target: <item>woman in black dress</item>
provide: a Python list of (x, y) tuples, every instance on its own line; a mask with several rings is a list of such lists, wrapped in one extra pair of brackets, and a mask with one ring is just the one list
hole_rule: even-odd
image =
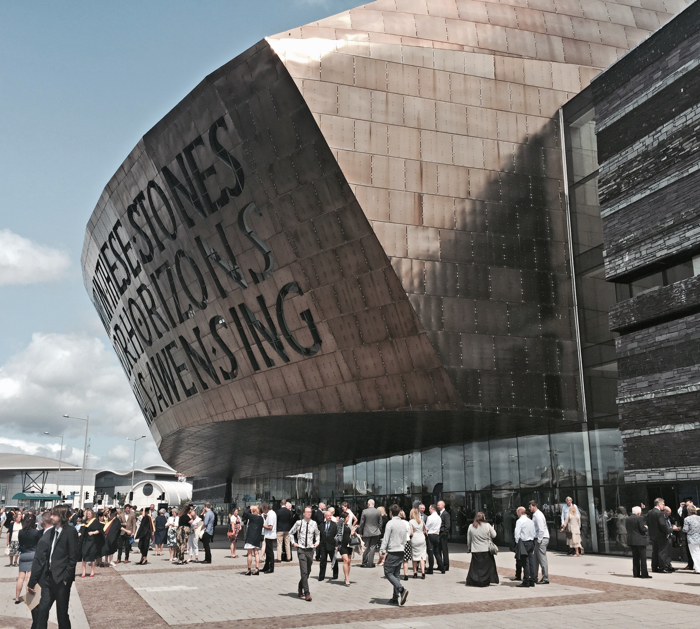
[(45, 531), (36, 529), (36, 519), (34, 515), (30, 513), (25, 518), (18, 536), (20, 554), (19, 557), (19, 572), (16, 587), (16, 593), (15, 604), (19, 604), (21, 601), (20, 597), (25, 579), (28, 583), (30, 577), (32, 564), (34, 558), (36, 547), (44, 532)]
[(95, 562), (101, 557), (104, 540), (103, 527), (95, 516), (93, 509), (86, 509), (84, 521), (80, 531), (82, 551), (82, 573), (81, 577), (86, 577), (86, 570), (88, 562), (91, 566), (90, 578), (95, 576)]
[(165, 509), (161, 509), (158, 516), (155, 519), (155, 535), (154, 544), (157, 557), (162, 554), (163, 546), (166, 540), (167, 534), (166, 524), (168, 519), (165, 514), (166, 514)]
[(108, 566), (114, 566), (113, 555), (117, 550), (119, 538), (121, 534), (121, 523), (117, 516), (117, 510), (114, 508), (105, 512), (104, 532), (105, 540), (103, 551)]
[(347, 511), (340, 514), (337, 526), (336, 545), (338, 552), (341, 554), (343, 563), (343, 570), (345, 578), (345, 585), (350, 587), (350, 579), (349, 579), (353, 549), (349, 544), (351, 536), (355, 533), (357, 526), (350, 524), (350, 512)]
[(143, 565), (147, 564), (147, 556), (151, 540), (154, 534), (155, 528), (154, 522), (149, 513), (149, 508), (142, 508), (142, 518), (135, 537), (138, 539), (138, 547), (142, 556), (141, 561), (136, 565)]
[[(247, 527), (244, 548), (247, 552), (247, 563), (248, 569), (246, 575), (259, 575), (260, 549), (262, 544), (264, 519), (260, 516), (258, 507), (254, 505), (250, 507), (250, 511), (243, 514)], [(253, 556), (255, 560), (255, 570), (251, 572)]]

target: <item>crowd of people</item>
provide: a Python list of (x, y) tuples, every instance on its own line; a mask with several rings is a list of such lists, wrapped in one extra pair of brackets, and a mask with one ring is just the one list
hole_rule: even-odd
[[(449, 569), (449, 549), (447, 540), (450, 528), (450, 516), (442, 500), (427, 508), (422, 504), (411, 510), (408, 516), (398, 505), (391, 505), (388, 512), (382, 507), (375, 507), (375, 500), (369, 500), (359, 519), (345, 501), (337, 508), (320, 503), (316, 509), (305, 507), (301, 518), (293, 512), (292, 503), (282, 500), (280, 509), (274, 510), (267, 504), (248, 506), (242, 514), (235, 508), (230, 515), (227, 535), (230, 541), (232, 559), (236, 557), (236, 543), (241, 532), (245, 528), (244, 549), (247, 554), (247, 576), (274, 573), (276, 563), (291, 560), (295, 551), (300, 569), (298, 596), (308, 601), (312, 600), (309, 583), (313, 561), (319, 561), (318, 581), (324, 581), (330, 564), (331, 580), (338, 580), (342, 564), (344, 586), (351, 587), (352, 556), (361, 557), (361, 568), (373, 568), (381, 566), (393, 589), (389, 604), (404, 605), (409, 593), (402, 583), (409, 580), (409, 566), (412, 567), (413, 579), (422, 579), (436, 571), (445, 574)], [(375, 565), (377, 551), (380, 558)]]
[[(227, 534), (231, 558), (237, 558), (238, 541), (242, 534), (247, 564), (246, 576), (274, 573), (276, 562), (291, 561), (295, 552), (299, 566), (298, 597), (311, 602), (310, 582), (313, 562), (319, 562), (318, 581), (341, 579), (350, 588), (353, 557), (361, 559), (361, 568), (381, 567), (392, 588), (391, 605), (405, 605), (409, 592), (404, 584), (410, 578), (423, 580), (429, 575), (448, 572), (450, 563), (449, 546), (450, 514), (442, 500), (433, 505), (416, 505), (408, 514), (395, 503), (386, 510), (370, 499), (358, 518), (346, 501), (336, 507), (320, 503), (317, 508), (307, 507), (297, 516), (290, 501), (283, 501), (277, 511), (266, 503), (230, 511)], [(132, 507), (78, 510), (64, 505), (50, 509), (0, 510), (0, 526), (6, 527), (8, 566), (19, 568), (14, 602), (20, 604), (24, 586), (32, 594), (38, 582), (42, 585), (40, 605), (33, 611), (34, 627), (44, 629), (50, 608), (55, 601), (60, 629), (70, 627), (67, 614), (70, 585), (77, 575), (76, 566), (81, 566), (79, 578), (95, 577), (96, 568), (128, 563), (133, 544), (137, 546), (140, 557), (137, 565), (147, 565), (149, 552), (162, 556), (164, 547), (169, 548), (169, 561), (178, 566), (194, 562), (211, 564), (211, 547), (218, 518), (208, 502), (200, 510), (188, 503), (169, 512), (151, 505), (137, 510)], [(662, 498), (657, 498), (653, 507), (643, 516), (644, 505), (632, 507), (632, 515), (624, 517), (626, 546), (632, 550), (634, 578), (650, 578), (645, 551), (651, 542), (651, 572), (672, 573), (671, 550), (674, 544), (684, 546), (688, 568), (700, 573), (700, 515), (689, 497), (677, 509), (678, 520)], [(547, 553), (551, 529), (537, 500), (531, 500), (527, 507), (517, 507), (512, 547), (515, 557), (515, 581), (520, 581), (518, 588), (549, 584)], [(477, 512), (466, 530), (467, 549), (471, 556), (466, 586), (483, 587), (500, 583), (494, 556), (498, 553), (496, 530), (483, 512)], [(583, 556), (581, 509), (567, 496), (558, 523), (573, 557)], [(204, 549), (204, 560), (199, 559), (200, 541)]]

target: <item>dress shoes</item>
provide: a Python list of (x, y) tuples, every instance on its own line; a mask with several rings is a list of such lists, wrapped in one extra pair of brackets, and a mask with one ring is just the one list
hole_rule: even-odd
[(652, 577), (653, 576), (646, 574), (648, 575), (643, 575), (640, 577), (638, 578), (647, 579), (651, 579)]
[(550, 583), (548, 579), (542, 579), (537, 582), (539, 584), (548, 584)]
[(395, 606), (399, 606), (399, 601), (394, 599), (392, 599), (388, 601), (388, 604), (391, 605)]
[(528, 582), (523, 581), (522, 583), (516, 586), (517, 587), (522, 588), (526, 588), (530, 587), (535, 584), (531, 584)]
[(298, 597), (300, 598), (304, 598), (303, 590), (301, 589), (299, 589), (298, 592)]
[(312, 600), (312, 598), (309, 593), (308, 595), (306, 595), (305, 599), (307, 602), (311, 602)]

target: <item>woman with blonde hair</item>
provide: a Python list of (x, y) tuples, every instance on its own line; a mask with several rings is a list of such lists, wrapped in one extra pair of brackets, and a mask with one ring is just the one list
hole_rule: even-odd
[(491, 583), (498, 584), (499, 580), (493, 553), (493, 540), (496, 536), (496, 532), (492, 525), (487, 522), (483, 512), (478, 512), (472, 524), (468, 527), (467, 538), (467, 551), (472, 554), (469, 570), (466, 581), (466, 586), (483, 587), (488, 587)]
[(95, 565), (101, 556), (101, 551), (104, 541), (103, 527), (95, 516), (93, 509), (86, 509), (85, 512), (83, 525), (80, 531), (82, 559), (82, 572), (81, 577), (86, 577), (87, 564), (90, 564), (91, 568), (90, 577), (95, 577)]
[(567, 545), (575, 551), (574, 557), (579, 557), (584, 554), (581, 538), (581, 522), (580, 515), (575, 505), (572, 504), (561, 527), (561, 530), (566, 532), (567, 541)]
[(426, 530), (418, 508), (411, 509), (409, 524), (411, 528), (410, 538), (413, 569), (413, 578), (418, 579), (418, 565), (420, 565), (421, 579), (425, 579), (425, 562), (428, 558), (427, 551)]

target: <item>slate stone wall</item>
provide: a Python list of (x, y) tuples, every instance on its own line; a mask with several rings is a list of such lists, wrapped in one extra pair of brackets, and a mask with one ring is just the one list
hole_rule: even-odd
[[(700, 214), (697, 207), (700, 188), (700, 6), (697, 2), (591, 83), (595, 102), (599, 164), (599, 194), (605, 241), (604, 260), (607, 280), (623, 282), (647, 276), (693, 258), (700, 250)], [(616, 343), (618, 362), (618, 401), (625, 456), (626, 479), (635, 483), (700, 478), (700, 453), (697, 447), (700, 428), (700, 276), (695, 276), (618, 303), (610, 312), (610, 328), (621, 333)]]

